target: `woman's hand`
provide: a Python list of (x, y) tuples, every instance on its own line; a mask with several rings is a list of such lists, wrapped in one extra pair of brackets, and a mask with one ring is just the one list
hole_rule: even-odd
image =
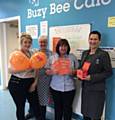
[(76, 70), (72, 70), (70, 74), (75, 75), (76, 75)]
[(29, 89), (29, 92), (31, 92), (35, 91), (37, 84), (37, 80), (35, 80), (34, 83), (33, 82)]
[(47, 75), (52, 75), (57, 74), (57, 72), (53, 70), (49, 69), (47, 69), (46, 72)]
[(84, 79), (88, 81), (92, 80), (91, 79), (91, 76), (89, 75), (84, 78)]

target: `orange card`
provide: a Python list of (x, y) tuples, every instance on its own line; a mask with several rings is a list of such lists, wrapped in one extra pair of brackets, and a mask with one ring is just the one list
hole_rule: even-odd
[(59, 69), (59, 63), (60, 62), (56, 61), (52, 64), (52, 70), (57, 73), (58, 73)]
[(83, 71), (88, 72), (89, 68), (91, 64), (90, 62), (84, 62), (82, 69)]
[(60, 58), (59, 61), (60, 65), (59, 70), (59, 74), (62, 75), (70, 74), (71, 70), (71, 66), (70, 59), (66, 58)]
[(80, 69), (78, 69), (77, 72), (77, 77), (81, 79), (81, 80), (85, 80), (84, 79), (83, 71)]
[(52, 70), (56, 71), (57, 73), (61, 75), (70, 74), (71, 70), (71, 64), (69, 59), (65, 58), (60, 58), (52, 64)]
[(91, 64), (90, 62), (84, 62), (82, 69), (78, 69), (77, 72), (77, 77), (81, 79), (81, 80), (85, 80), (86, 75), (87, 76), (89, 68)]

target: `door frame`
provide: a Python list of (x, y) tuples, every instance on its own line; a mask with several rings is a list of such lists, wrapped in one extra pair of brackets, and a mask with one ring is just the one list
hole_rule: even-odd
[(1, 19), (0, 20), (0, 35), (1, 33), (0, 37), (1, 35), (0, 40), (0, 44), (1, 46), (0, 47), (1, 51), (0, 49), (1, 54), (0, 52), (1, 58), (0, 62), (1, 66), (1, 72), (0, 70), (1, 74), (1, 82), (0, 89), (6, 89), (8, 86), (8, 80), (9, 82), (8, 77), (8, 65), (7, 58), (8, 60), (7, 55), (7, 48), (6, 50), (7, 46), (7, 42), (6, 29), (6, 23), (4, 22), (10, 22), (16, 20), (18, 21), (18, 25), (19, 37), (21, 33), (21, 23), (20, 16), (14, 16), (16, 17), (12, 17)]

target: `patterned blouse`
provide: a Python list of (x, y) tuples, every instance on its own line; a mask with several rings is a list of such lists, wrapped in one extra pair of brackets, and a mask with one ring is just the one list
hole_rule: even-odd
[[(43, 69), (42, 67), (39, 71), (38, 76), (38, 85), (37, 86), (39, 98), (40, 104), (41, 105), (45, 106), (48, 105), (49, 97), (50, 93), (49, 95), (49, 88), (50, 84), (51, 76), (46, 75), (45, 70), (46, 72), (45, 66)], [(48, 58), (52, 55), (52, 52), (49, 50), (46, 50), (47, 59)]]

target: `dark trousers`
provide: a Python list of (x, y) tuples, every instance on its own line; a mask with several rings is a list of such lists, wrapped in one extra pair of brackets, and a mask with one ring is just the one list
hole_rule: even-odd
[(72, 105), (75, 94), (75, 90), (70, 91), (66, 92), (62, 92), (54, 90), (51, 88), (50, 88), (52, 96), (53, 96), (54, 103), (55, 115), (55, 120), (62, 120), (63, 117), (64, 119), (65, 120), (71, 120), (72, 118)]
[(100, 119), (92, 119), (89, 117), (83, 116), (83, 119), (86, 120), (102, 120)]
[[(46, 106), (44, 106), (40, 105), (41, 114), (42, 118), (42, 120), (46, 120)], [(28, 112), (33, 116), (35, 116), (33, 112), (32, 106), (30, 104)]]
[(43, 120), (46, 120), (46, 106), (40, 106), (42, 115)]
[(32, 107), (34, 114), (36, 118), (36, 120), (42, 120), (41, 115), (40, 107), (37, 93), (37, 90), (34, 90), (36, 91), (30, 93), (29, 90), (29, 89), (31, 85), (34, 81), (34, 79), (32, 78), (28, 78), (24, 79), (16, 77), (12, 75), (8, 85), (9, 91), (13, 99), (16, 106), (16, 112), (17, 120), (25, 120), (25, 108), (26, 98)]

